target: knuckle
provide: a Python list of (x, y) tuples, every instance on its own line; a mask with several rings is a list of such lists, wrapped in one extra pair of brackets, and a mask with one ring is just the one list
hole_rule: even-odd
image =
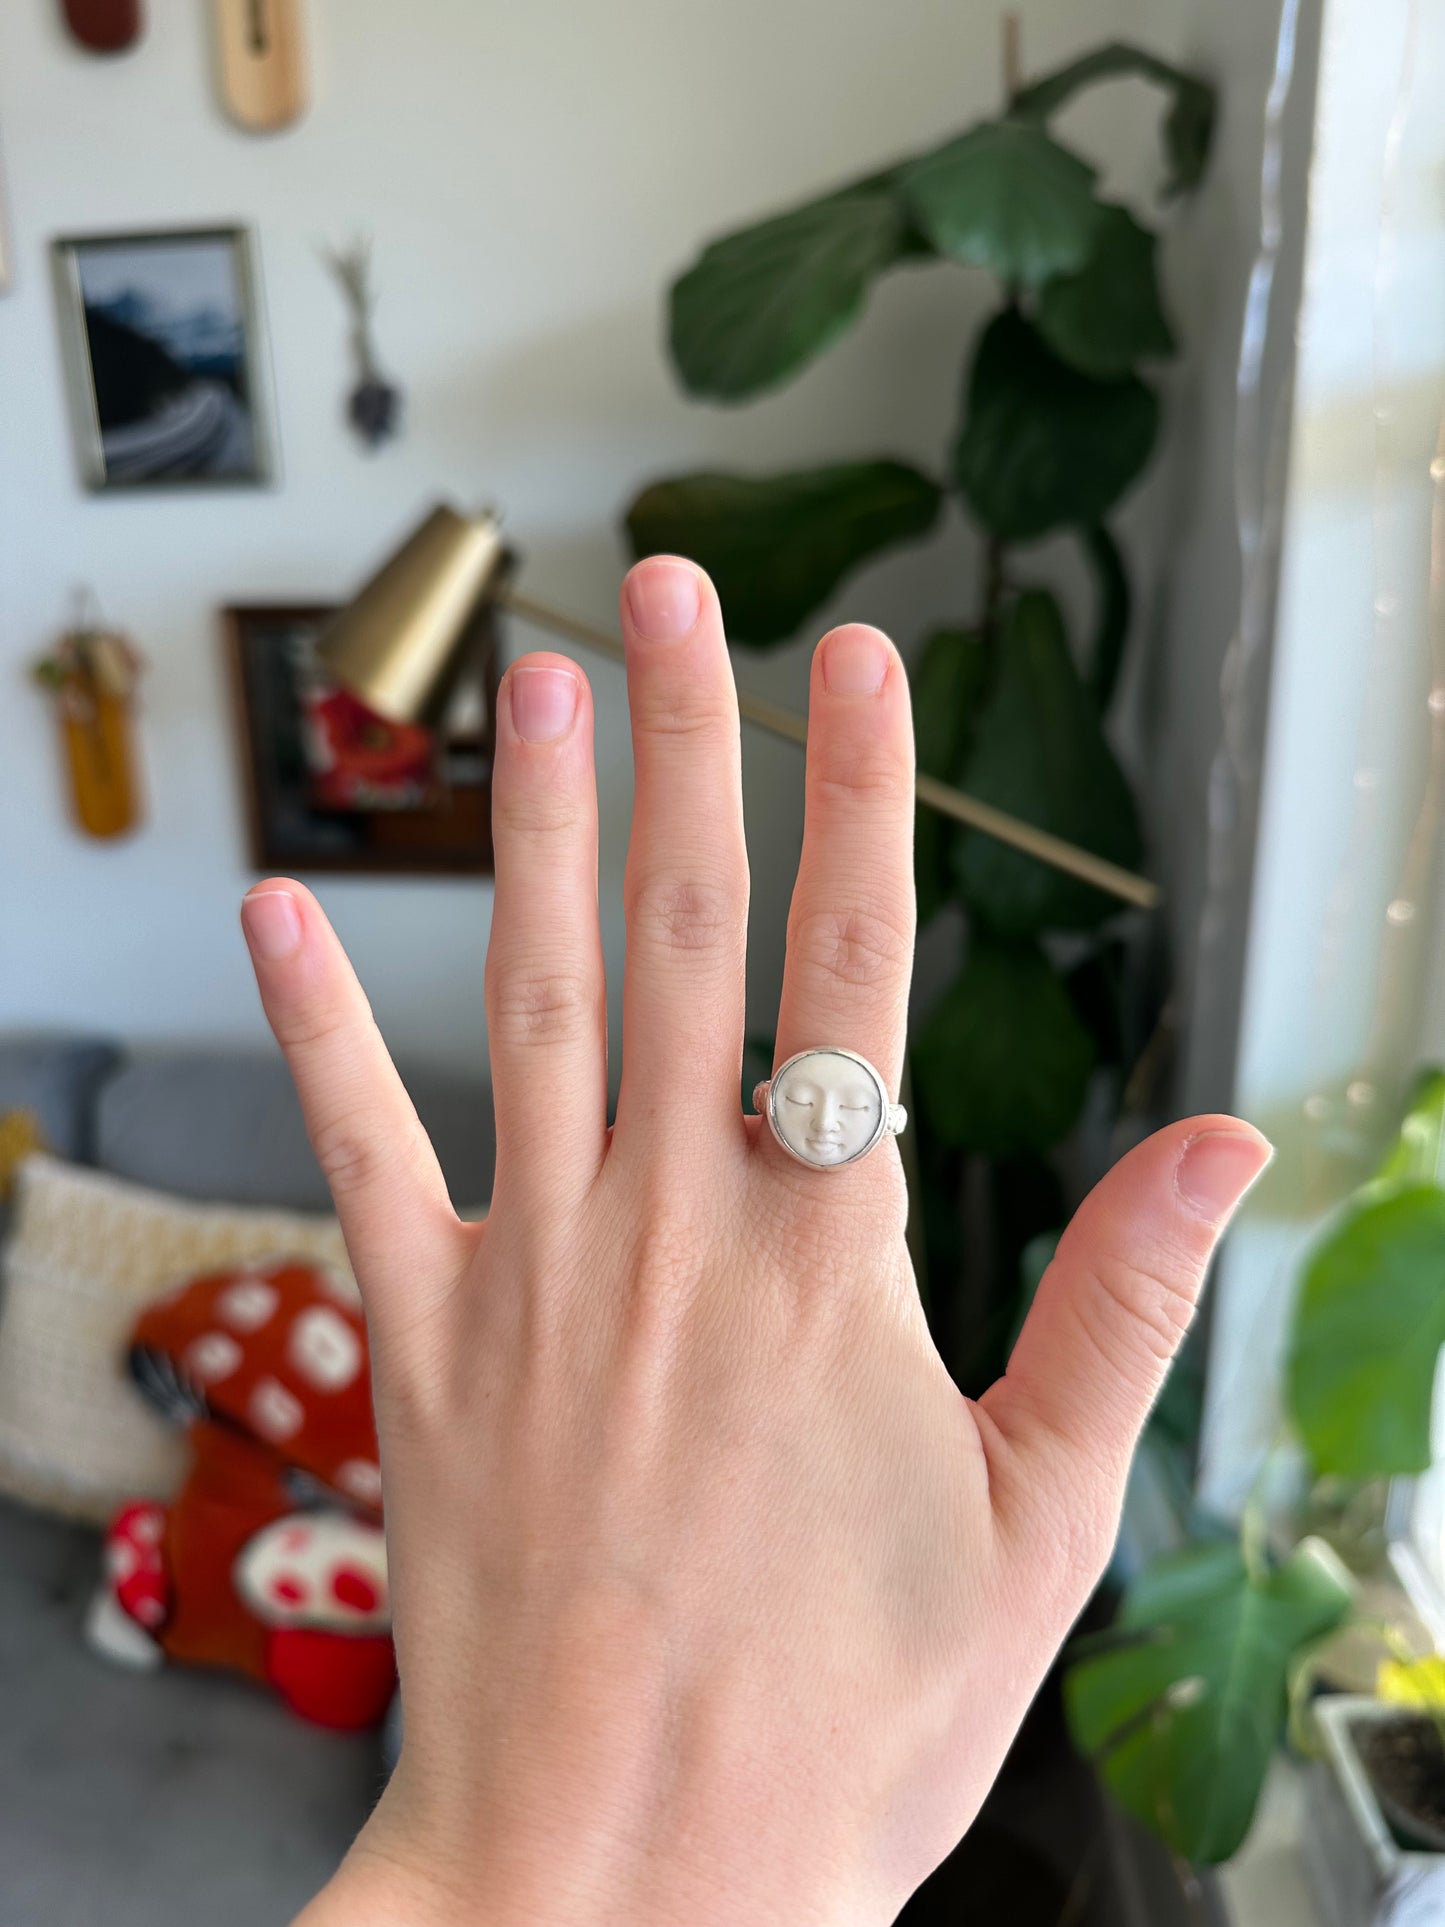
[(729, 742), (737, 733), (736, 714), (729, 703), (708, 697), (684, 682), (674, 687), (654, 687), (644, 690), (634, 703), (634, 715), (639, 729), (647, 735), (693, 741), (700, 739), (721, 742)]
[(893, 984), (911, 972), (913, 933), (905, 919), (894, 919), (879, 911), (855, 908), (804, 912), (795, 919), (788, 938), (789, 955), (807, 972), (865, 987)]
[[(311, 1054), (335, 1044), (356, 1030), (357, 1020), (354, 1013), (343, 1011), (328, 1001), (307, 1000), (290, 1007), (274, 1011), (271, 1016), (272, 1029), (282, 1049), (288, 1053)], [(370, 1022), (369, 1008), (362, 1019), (365, 1024)]]
[(837, 806), (846, 809), (858, 801), (899, 803), (912, 811), (914, 774), (911, 758), (875, 751), (853, 755), (847, 762), (826, 762), (814, 774), (814, 793), (817, 801), (827, 807)]
[(515, 971), (495, 964), (487, 972), (489, 1026), (496, 1041), (505, 1046), (525, 1047), (553, 1045), (572, 1041), (586, 1034), (597, 1019), (599, 999), (593, 985), (580, 973), (567, 970), (540, 971), (534, 970)]
[(628, 884), (626, 910), (629, 935), (668, 952), (706, 952), (740, 940), (746, 922), (746, 891), (696, 878), (645, 877)]
[(1111, 1259), (1089, 1263), (1083, 1268), (1076, 1287), (1078, 1313), (1105, 1357), (1120, 1359), (1143, 1352), (1150, 1367), (1168, 1365), (1189, 1328), (1194, 1313), (1198, 1279), (1192, 1267), (1168, 1261), (1146, 1268), (1117, 1255)]
[(312, 1133), (312, 1148), (321, 1172), (334, 1196), (351, 1195), (369, 1188), (397, 1163), (402, 1154), (400, 1148), (379, 1136), (363, 1112), (350, 1110), (317, 1126)]
[(493, 813), (494, 828), (504, 835), (548, 840), (573, 834), (582, 826), (583, 813), (576, 799), (554, 782), (518, 785), (504, 782), (494, 786)]

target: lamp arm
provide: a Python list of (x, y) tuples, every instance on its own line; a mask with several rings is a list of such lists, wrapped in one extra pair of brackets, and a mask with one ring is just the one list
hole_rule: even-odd
[[(1154, 909), (1163, 901), (1159, 885), (955, 788), (928, 774), (916, 775), (916, 796), (920, 803), (1137, 908)], [(495, 589), (494, 602), (523, 621), (620, 662), (626, 659), (623, 645), (615, 635), (523, 593), (503, 581)], [(803, 716), (739, 689), (738, 704), (741, 718), (776, 736), (801, 745), (806, 742), (807, 724)]]

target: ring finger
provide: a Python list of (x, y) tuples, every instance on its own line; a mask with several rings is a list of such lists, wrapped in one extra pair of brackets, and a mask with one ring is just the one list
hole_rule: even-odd
[(811, 1046), (833, 1045), (861, 1053), (875, 1065), (895, 1098), (902, 1066), (915, 925), (912, 843), (915, 802), (912, 724), (906, 676), (899, 655), (881, 631), (853, 623), (829, 632), (815, 652), (811, 671), (804, 840), (790, 914), (775, 1064)]

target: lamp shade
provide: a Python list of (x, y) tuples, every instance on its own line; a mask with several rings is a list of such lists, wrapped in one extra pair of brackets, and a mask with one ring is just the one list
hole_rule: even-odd
[(498, 523), (491, 513), (466, 517), (447, 504), (439, 504), (327, 629), (317, 645), (324, 672), (388, 721), (412, 722), (430, 719), (452, 681), (459, 649), (471, 621), (506, 557)]

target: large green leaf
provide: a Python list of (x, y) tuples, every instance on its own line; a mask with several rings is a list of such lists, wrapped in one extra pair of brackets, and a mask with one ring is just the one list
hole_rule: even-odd
[(1127, 375), (1138, 361), (1172, 356), (1176, 343), (1163, 310), (1155, 267), (1156, 238), (1121, 206), (1102, 206), (1093, 245), (1087, 259), (1076, 271), (1051, 277), (1041, 288), (1034, 317), (1039, 334), (1060, 357), (1083, 373), (1105, 380)]
[(1171, 170), (1165, 193), (1176, 194), (1195, 188), (1203, 175), (1211, 145), (1215, 119), (1216, 99), (1214, 87), (1138, 48), (1122, 43), (1111, 43), (1024, 87), (1011, 102), (1012, 114), (1042, 119), (1048, 117), (1081, 89), (1104, 80), (1133, 75), (1161, 85), (1172, 96), (1164, 127), (1164, 143)]
[(694, 394), (734, 403), (780, 384), (833, 343), (858, 317), (873, 278), (898, 256), (904, 239), (904, 217), (893, 192), (877, 188), (829, 197), (716, 240), (673, 286), (670, 305), (670, 342), (675, 363), (685, 387)]
[(915, 1087), (938, 1137), (957, 1147), (995, 1157), (1048, 1150), (1067, 1135), (1082, 1106), (1093, 1061), (1093, 1046), (1047, 959), (1035, 945), (1003, 943), (975, 931), (962, 974), (929, 1013), (911, 1053)]
[(1445, 1338), (1445, 1194), (1436, 1185), (1416, 1185), (1355, 1204), (1315, 1249), (1305, 1267), (1296, 1313), (1287, 1376), (1288, 1408), (1319, 1473), (1365, 1479), (1423, 1471), (1430, 1462), (1430, 1414), (1436, 1363)]
[[(978, 634), (958, 628), (941, 628), (928, 637), (911, 676), (917, 766), (920, 771), (954, 784), (958, 779), (986, 681), (987, 659)], [(915, 825), (915, 872), (920, 927), (957, 893), (949, 853), (958, 833), (957, 826), (934, 810), (920, 805)]]
[(1094, 170), (1029, 121), (1005, 120), (981, 124), (901, 169), (897, 180), (915, 224), (940, 254), (990, 271), (1007, 282), (1033, 287), (1054, 275), (1082, 267), (1093, 245), (1099, 209), (1092, 192)]
[(1006, 542), (1027, 541), (1059, 527), (1098, 524), (1145, 467), (1155, 442), (1159, 414), (1156, 395), (1135, 375), (1103, 382), (1083, 374), (1056, 356), (1022, 314), (1008, 308), (981, 335), (969, 377), (965, 421), (953, 456), (958, 483), (983, 525)]
[[(1143, 849), (1130, 789), (1101, 732), (1098, 714), (1070, 656), (1057, 603), (1044, 591), (1028, 591), (1014, 602), (1001, 641), (993, 685), (979, 717), (960, 778), (964, 791), (1127, 868), (1137, 865)], [(1089, 928), (1118, 908), (1110, 897), (978, 831), (966, 831), (954, 846), (957, 874), (967, 902), (995, 931), (1020, 936), (1051, 928)]]
[(660, 481), (641, 492), (627, 512), (626, 526), (636, 557), (670, 551), (688, 556), (710, 573), (720, 596), (730, 637), (742, 643), (769, 644), (789, 638), (850, 571), (881, 550), (925, 534), (935, 521), (943, 495), (938, 483), (899, 461), (877, 460), (760, 477), (705, 472)]
[(1072, 1664), (1065, 1680), (1065, 1704), (1075, 1744), (1097, 1761), (1118, 1802), (1186, 1860), (1210, 1865), (1230, 1858), (1246, 1836), (1286, 1710), (1289, 1666), (1298, 1648), (1336, 1627), (1350, 1606), (1348, 1589), (1327, 1561), (1307, 1545), (1268, 1572), (1251, 1575), (1236, 1545), (1194, 1545), (1147, 1568), (1130, 1590), (1116, 1629), (1122, 1639)]

